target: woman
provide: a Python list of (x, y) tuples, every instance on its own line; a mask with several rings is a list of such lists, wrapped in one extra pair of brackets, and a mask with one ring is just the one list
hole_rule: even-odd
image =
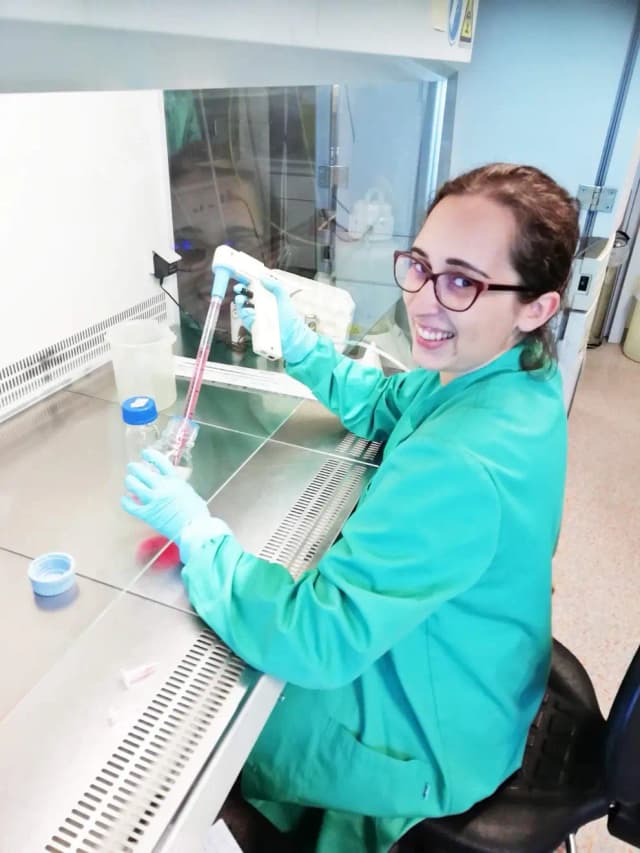
[[(446, 183), (439, 192), (410, 251), (395, 254), (395, 273), (410, 319), (416, 370), (387, 378), (342, 356), (300, 321), (283, 291), (273, 286), (278, 300), (283, 351), (289, 373), (303, 382), (357, 435), (386, 442), (383, 460), (335, 544), (314, 569), (294, 582), (284, 568), (244, 553), (223, 521), (209, 517), (205, 503), (175, 475), (165, 459), (150, 453), (158, 473), (133, 464), (125, 486), (141, 503), (125, 499), (125, 508), (178, 542), (185, 567), (182, 575), (194, 608), (223, 640), (252, 665), (289, 683), (243, 770), (242, 793), (282, 831), (293, 831), (310, 805), (323, 810), (315, 848), (321, 851), (384, 851), (417, 820), (461, 812), (488, 795), (520, 765), (528, 729), (543, 695), (551, 651), (550, 596), (551, 559), (559, 531), (565, 478), (566, 424), (559, 376), (548, 345), (548, 323), (560, 306), (578, 237), (576, 204), (563, 189), (536, 168), (494, 163)], [(248, 327), (254, 317), (241, 294), (236, 299)]]

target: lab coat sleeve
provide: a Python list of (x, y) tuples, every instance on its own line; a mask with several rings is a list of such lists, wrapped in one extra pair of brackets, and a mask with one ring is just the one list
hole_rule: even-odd
[(314, 349), (299, 363), (287, 366), (288, 373), (309, 387), (320, 402), (337, 415), (345, 427), (356, 435), (369, 440), (384, 440), (390, 434), (404, 410), (430, 376), (425, 370), (416, 370), (387, 377), (377, 368), (364, 366), (345, 356), (340, 355), (328, 338), (319, 337)]
[(284, 567), (245, 553), (233, 536), (203, 540), (191, 548), (191, 558), (182, 572), (190, 600), (201, 617), (240, 656), (257, 669), (306, 688), (331, 689), (350, 682), (446, 601), (473, 585), (493, 562), (500, 524), (500, 506), (494, 483), (481, 463), (414, 438), (397, 448), (373, 480), (366, 498), (344, 526), (343, 534), (317, 565), (294, 582)]

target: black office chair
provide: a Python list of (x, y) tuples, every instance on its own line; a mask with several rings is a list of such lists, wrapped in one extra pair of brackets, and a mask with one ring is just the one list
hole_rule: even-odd
[(575, 834), (579, 828), (607, 814), (609, 834), (635, 846), (640, 846), (640, 649), (636, 652), (619, 689), (607, 722), (602, 716), (590, 678), (578, 660), (560, 642), (554, 641), (552, 664), (548, 687), (540, 709), (530, 729), (522, 768), (492, 795), (463, 814), (445, 818), (425, 820), (413, 827), (392, 849), (402, 853), (551, 853), (564, 844), (566, 851), (576, 851)]

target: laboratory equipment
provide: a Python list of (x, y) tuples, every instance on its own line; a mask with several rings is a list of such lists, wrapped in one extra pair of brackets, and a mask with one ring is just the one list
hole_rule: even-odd
[[(274, 281), (269, 282), (265, 281), (264, 286), (275, 296), (277, 308), (281, 341), (280, 343), (283, 356), (289, 364), (294, 364), (302, 360), (314, 348), (319, 336), (306, 324), (294, 308), (286, 289), (280, 282)], [(254, 293), (242, 284), (237, 284), (234, 289), (236, 296), (234, 301), (243, 324), (253, 332), (256, 324), (259, 311), (250, 300), (254, 297)]]
[(61, 594), (69, 590), (75, 581), (75, 561), (73, 557), (63, 552), (51, 552), (43, 554), (31, 561), (28, 571), (28, 575), (35, 593), (42, 596), (53, 596)]
[(171, 457), (179, 437), (183, 441), (181, 454), (178, 458), (172, 459), (173, 466), (182, 479), (186, 480), (190, 478), (193, 469), (192, 458), (192, 452), (199, 430), (199, 425), (193, 421), (184, 421), (179, 415), (170, 419), (162, 434), (154, 443), (154, 447), (166, 456)]
[[(184, 421), (179, 416), (171, 418), (161, 436), (154, 442), (153, 447), (171, 460), (175, 471), (185, 481), (189, 479), (193, 470), (192, 457), (192, 451), (199, 429), (199, 425), (192, 421)], [(163, 535), (154, 535), (142, 541), (136, 550), (136, 560), (139, 566), (149, 564), (156, 569), (169, 569), (174, 568), (180, 564), (180, 556), (178, 546)], [(180, 441), (182, 449), (178, 454), (174, 452)]]
[(567, 308), (558, 324), (558, 360), (563, 382), (565, 407), (569, 411), (584, 363), (590, 333), (596, 313), (598, 298), (603, 284), (608, 261), (613, 242), (613, 234), (610, 238), (588, 237), (581, 239), (575, 256), (570, 280), (567, 288), (566, 299)]
[[(345, 341), (349, 338), (354, 319), (355, 305), (353, 297), (345, 287), (340, 287), (283, 270), (271, 270), (271, 276), (286, 288), (295, 309), (310, 327), (319, 334), (330, 338), (339, 353), (345, 350)], [(374, 299), (376, 294), (370, 293), (369, 300)]]
[(394, 232), (394, 219), (391, 206), (382, 190), (376, 187), (372, 187), (368, 190), (363, 199), (356, 201), (350, 214), (348, 230), (352, 240), (360, 240), (365, 236), (374, 241), (392, 239)]
[(281, 357), (279, 326), (276, 299), (261, 286), (261, 278), (274, 277), (274, 273), (253, 257), (222, 244), (215, 251), (212, 264), (213, 283), (210, 303), (196, 356), (194, 369), (187, 393), (181, 426), (175, 434), (175, 444), (169, 456), (173, 464), (178, 464), (188, 441), (191, 423), (193, 418), (222, 302), (231, 278), (242, 284), (251, 285), (256, 307), (256, 320), (252, 334), (254, 351), (272, 360)]
[(590, 347), (599, 346), (606, 337), (605, 331), (607, 318), (613, 300), (617, 300), (619, 293), (619, 286), (624, 278), (622, 270), (629, 256), (631, 245), (629, 235), (621, 230), (617, 230), (615, 236), (597, 306), (595, 317), (592, 325), (589, 342)]
[(264, 287), (259, 279), (250, 280), (256, 313), (256, 317), (252, 330), (252, 344), (255, 353), (263, 356), (270, 360), (277, 360), (282, 358), (282, 352), (280, 339), (278, 310), (275, 296)]
[(179, 544), (187, 526), (201, 518), (210, 521), (207, 503), (180, 475), (167, 457), (154, 448), (143, 452), (143, 462), (129, 464), (125, 483), (128, 493), (121, 500), (122, 507), (132, 515), (148, 524), (162, 535)]
[(110, 347), (118, 398), (119, 402), (136, 395), (145, 395), (154, 398), (158, 410), (163, 410), (169, 407), (175, 402), (177, 395), (173, 356), (173, 345), (176, 339), (170, 329), (150, 319), (139, 319), (125, 322), (109, 330), (105, 335)]
[(160, 438), (160, 434), (157, 423), (157, 408), (153, 398), (145, 396), (136, 396), (126, 399), (121, 405), (122, 418), (126, 425), (125, 434), (125, 445), (127, 461), (131, 462), (139, 460), (143, 450), (156, 444)]
[(614, 240), (613, 235), (611, 238), (599, 237), (581, 238), (575, 257), (570, 280), (567, 289), (566, 300), (571, 310), (583, 312), (587, 312), (597, 300), (601, 290)]

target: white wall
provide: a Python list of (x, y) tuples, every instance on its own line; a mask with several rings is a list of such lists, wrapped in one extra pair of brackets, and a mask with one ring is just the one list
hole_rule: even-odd
[[(533, 164), (546, 171), (574, 195), (580, 183), (593, 185), (633, 21), (636, 0), (511, 0), (483, 0), (478, 19), (472, 64), (460, 70), (452, 155), (452, 174), (456, 174), (483, 163), (500, 160)], [(640, 122), (640, 68), (636, 70), (606, 184), (620, 188), (625, 179)], [(614, 214), (598, 214), (594, 234), (605, 236), (618, 225), (624, 209), (619, 205)]]
[(163, 106), (161, 92), (0, 95), (0, 220), (0, 254), (3, 264), (0, 292), (0, 365), (11, 363), (160, 293), (152, 272), (152, 250), (162, 251), (173, 247)]

